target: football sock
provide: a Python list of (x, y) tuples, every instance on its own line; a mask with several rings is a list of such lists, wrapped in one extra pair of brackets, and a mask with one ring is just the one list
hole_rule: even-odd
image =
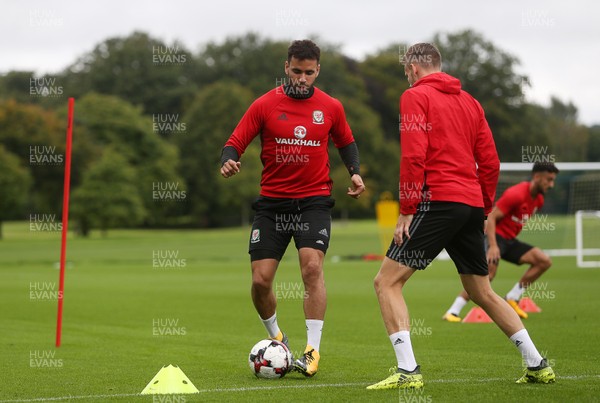
[(448, 313), (455, 314), (453, 315), (459, 316), (461, 311), (468, 302), (468, 301), (463, 298), (462, 296), (458, 296), (455, 300), (454, 302), (447, 312)]
[(521, 286), (519, 282), (517, 282), (513, 288), (506, 294), (506, 299), (510, 299), (513, 300), (518, 301), (520, 300), (525, 289), (521, 287)]
[(539, 366), (541, 361), (543, 358), (539, 353), (529, 335), (526, 329), (522, 329), (510, 337), (510, 339), (518, 348), (522, 355), (523, 359), (526, 363), (527, 367), (535, 367)]
[(403, 330), (388, 336), (392, 344), (397, 358), (398, 368), (402, 369), (409, 372), (413, 371), (417, 365), (412, 348), (410, 337), (410, 332), (407, 330)]
[(322, 330), (324, 322), (323, 320), (308, 319), (306, 320), (307, 336), (307, 345), (309, 345), (317, 351), (321, 350), (320, 349), (320, 343), (322, 334)]
[(277, 323), (276, 312), (273, 316), (267, 319), (262, 319), (261, 317), (261, 320), (266, 329), (268, 333), (270, 338), (276, 338), (278, 335), (279, 337), (280, 329)]

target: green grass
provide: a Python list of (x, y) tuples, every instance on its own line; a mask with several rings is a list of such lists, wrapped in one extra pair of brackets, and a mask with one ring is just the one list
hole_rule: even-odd
[[(162, 231), (114, 230), (105, 239), (93, 232), (91, 239), (70, 238), (66, 282), (62, 347), (55, 349), (56, 299), (31, 300), (31, 285), (53, 286), (57, 284), (60, 234), (30, 232), (27, 223), (4, 223), (4, 240), (0, 241), (0, 401), (78, 396), (77, 401), (368, 401), (398, 402), (595, 401), (600, 394), (600, 369), (597, 364), (600, 348), (596, 343), (600, 270), (576, 268), (574, 257), (554, 258), (554, 266), (540, 281), (549, 293), (537, 301), (544, 312), (532, 315), (525, 323), (538, 348), (551, 359), (559, 380), (553, 385), (515, 385), (514, 380), (521, 375), (521, 359), (518, 352), (493, 324), (450, 324), (439, 320), (461, 288), (452, 262), (437, 261), (424, 272), (415, 274), (404, 290), (413, 322), (418, 322), (422, 333), (413, 335), (413, 345), (427, 385), (422, 393), (406, 394), (396, 391), (366, 391), (365, 386), (386, 376), (395, 359), (381, 319), (372, 283), (380, 263), (350, 260), (332, 261), (331, 257), (381, 252), (378, 231), (374, 221), (334, 223), (331, 246), (325, 266), (328, 306), (321, 349), (322, 357), (319, 374), (311, 380), (294, 373), (279, 381), (256, 380), (247, 367), (247, 354), (254, 343), (266, 336), (249, 297), (250, 275), (247, 249), (248, 229), (197, 231)], [(202, 393), (174, 400), (136, 396), (164, 364), (178, 364)], [(303, 349), (306, 339), (301, 297), (279, 299), (278, 311), (279, 323), (289, 336), (294, 353)], [(546, 248), (574, 248), (572, 218), (554, 217), (556, 231), (524, 234), (528, 241)], [(276, 285), (286, 290), (301, 285), (295, 250), (290, 246), (277, 274)], [(492, 285), (502, 296), (517, 281), (524, 269), (504, 263)], [(153, 268), (152, 255), (157, 250), (176, 252), (186, 267), (166, 269)], [(157, 319), (176, 320), (180, 335), (153, 336), (153, 321)], [(31, 366), (31, 354), (56, 354), (45, 363), (63, 364), (57, 368)]]

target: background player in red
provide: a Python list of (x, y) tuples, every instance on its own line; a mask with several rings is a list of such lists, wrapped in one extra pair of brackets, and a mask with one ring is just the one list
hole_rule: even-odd
[(441, 72), (441, 55), (436, 47), (425, 42), (410, 46), (404, 57), (404, 70), (411, 87), (403, 93), (400, 102), (401, 122), (400, 213), (392, 242), (374, 282), (383, 320), (397, 359), (397, 369), (385, 379), (367, 389), (422, 388), (424, 383), (412, 349), (408, 309), (402, 291), (415, 271), (425, 269), (444, 247), (455, 264), (464, 287), (475, 302), (482, 307), (519, 350), (528, 367), (518, 383), (541, 382), (545, 383), (554, 382), (555, 376), (553, 370), (539, 353), (519, 318), (512, 308), (490, 288), (484, 245), (485, 217), (492, 209), (499, 172), (499, 162), (493, 138), (480, 104), (461, 88), (460, 80)]
[(295, 361), (295, 368), (307, 376), (313, 376), (318, 370), (321, 335), (326, 307), (326, 293), (323, 274), (323, 260), (328, 247), (331, 230), (331, 209), (335, 202), (330, 198), (332, 183), (329, 174), (328, 141), (332, 139), (350, 175), (352, 186), (346, 194), (357, 199), (365, 189), (359, 170), (359, 156), (357, 147), (347, 122), (342, 104), (313, 85), (320, 71), (320, 48), (309, 39), (291, 43), (285, 63), (285, 73), (289, 82), (259, 97), (249, 108), (223, 148), (221, 173), (226, 179), (240, 172), (241, 163), (239, 159), (250, 142), (259, 134), (262, 146), (261, 159), (263, 166), (260, 197), (253, 203), (255, 214), (249, 245), (252, 273), (251, 296), (256, 309), (270, 337), (288, 343), (287, 337), (279, 328), (276, 315), (276, 299), (271, 287), (279, 263), (292, 237), (298, 250), (301, 272), (306, 294), (304, 305), (307, 334), (307, 345), (303, 356)]
[[(530, 264), (529, 268), (522, 277), (507, 294), (505, 298), (521, 318), (529, 317), (518, 305), (520, 299), (526, 288), (548, 270), (552, 264), (550, 259), (541, 249), (520, 241), (516, 238), (528, 220), (543, 206), (545, 193), (554, 186), (555, 178), (559, 171), (553, 163), (537, 162), (532, 169), (532, 177), (530, 181), (525, 181), (508, 188), (498, 200), (494, 209), (488, 217), (487, 228), (487, 259), (490, 281), (495, 277), (500, 258), (517, 265)], [(452, 322), (461, 322), (460, 313), (469, 300), (467, 292), (463, 290), (443, 317), (443, 319)]]

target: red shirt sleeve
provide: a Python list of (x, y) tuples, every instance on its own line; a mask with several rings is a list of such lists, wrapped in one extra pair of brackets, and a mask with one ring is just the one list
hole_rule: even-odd
[(427, 118), (427, 100), (425, 96), (421, 96), (413, 91), (406, 90), (401, 97), (400, 102), (401, 123), (400, 128), (401, 158), (400, 167), (400, 179), (399, 183), (400, 189), (399, 195), (400, 203), (400, 213), (406, 215), (415, 213), (418, 205), (421, 201), (421, 189), (423, 188), (425, 180), (424, 176), (425, 162), (429, 141), (428, 134), (425, 130), (427, 125), (419, 124), (402, 124), (402, 121), (425, 122)]
[(331, 137), (333, 141), (336, 148), (342, 148), (355, 141), (352, 132), (348, 123), (347, 122), (345, 112), (343, 106), (339, 100), (335, 99), (333, 108), (332, 112), (334, 117), (333, 124), (331, 130)]
[(233, 146), (241, 157), (247, 147), (256, 136), (261, 132), (264, 120), (264, 116), (261, 105), (260, 98), (253, 102), (244, 115), (225, 144), (225, 146)]
[(478, 177), (482, 193), (484, 205), (484, 214), (487, 215), (491, 212), (495, 196), (499, 173), (500, 164), (494, 140), (490, 129), (481, 106), (478, 103), (478, 108), (480, 111), (480, 123), (475, 146), (475, 160), (477, 164)]

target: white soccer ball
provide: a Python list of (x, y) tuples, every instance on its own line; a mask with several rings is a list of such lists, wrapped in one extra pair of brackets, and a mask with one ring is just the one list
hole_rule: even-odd
[(274, 340), (266, 339), (258, 342), (251, 350), (249, 357), (249, 367), (256, 377), (268, 379), (275, 379), (284, 377), (293, 367), (293, 358), (291, 353), (287, 346), (281, 342)]

